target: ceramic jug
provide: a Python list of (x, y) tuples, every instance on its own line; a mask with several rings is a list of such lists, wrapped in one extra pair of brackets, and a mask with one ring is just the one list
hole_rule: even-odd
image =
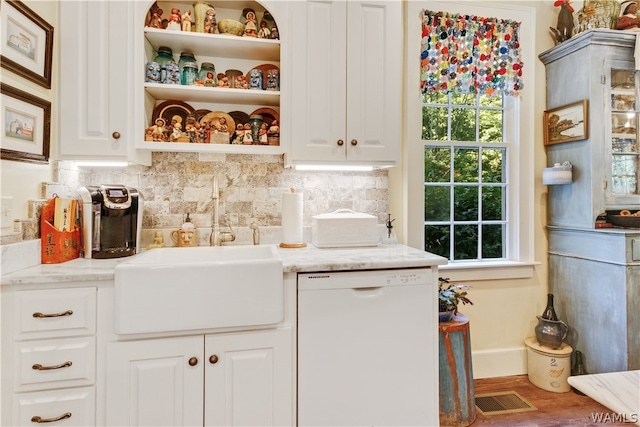
[(192, 229), (188, 230), (178, 229), (180, 230), (175, 230), (171, 232), (170, 236), (174, 243), (179, 247), (193, 247), (197, 246), (197, 239), (196, 230)]
[(539, 344), (546, 346), (552, 349), (556, 349), (560, 348), (564, 339), (565, 339), (568, 332), (568, 327), (565, 322), (558, 320), (552, 320), (546, 319), (541, 316), (537, 316), (538, 324), (535, 328), (535, 332), (536, 338)]

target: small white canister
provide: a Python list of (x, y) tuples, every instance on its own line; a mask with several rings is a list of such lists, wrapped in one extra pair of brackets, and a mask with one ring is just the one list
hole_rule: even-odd
[(570, 184), (572, 181), (572, 164), (568, 161), (566, 161), (561, 164), (556, 162), (553, 167), (543, 169), (542, 179), (544, 185), (555, 185)]
[(531, 382), (538, 387), (548, 391), (560, 393), (568, 392), (572, 389), (567, 380), (571, 372), (571, 361), (572, 347), (563, 342), (559, 349), (553, 349), (543, 346), (536, 341), (535, 337), (531, 337), (524, 340), (527, 347), (527, 365), (528, 377)]

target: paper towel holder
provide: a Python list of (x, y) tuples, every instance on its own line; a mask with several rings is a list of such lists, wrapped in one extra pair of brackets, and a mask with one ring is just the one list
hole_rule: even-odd
[[(283, 242), (279, 244), (279, 247), (284, 248), (304, 248), (308, 245), (304, 242), (294, 243), (285, 243)], [(290, 189), (291, 193), (295, 193), (295, 190), (296, 189), (292, 188)]]

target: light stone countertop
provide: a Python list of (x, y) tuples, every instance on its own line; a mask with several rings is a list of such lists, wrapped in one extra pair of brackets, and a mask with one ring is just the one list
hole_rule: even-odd
[[(397, 244), (380, 244), (375, 247), (319, 249), (309, 243), (306, 248), (278, 248), (282, 259), (284, 272), (346, 271), (353, 270), (385, 269), (423, 267), (427, 267), (446, 264), (447, 260), (439, 256), (403, 245)], [(130, 257), (112, 259), (77, 259), (59, 264), (42, 264), (1, 275), (1, 285), (13, 285), (47, 283), (59, 283), (113, 280), (115, 266), (119, 263), (127, 261)]]
[(616, 420), (625, 423), (634, 423), (640, 426), (640, 370), (629, 371), (582, 375), (569, 377), (568, 382), (572, 386), (611, 410), (618, 416), (623, 417)]

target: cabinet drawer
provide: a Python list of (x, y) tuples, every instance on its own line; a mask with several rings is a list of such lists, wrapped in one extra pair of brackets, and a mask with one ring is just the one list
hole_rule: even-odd
[(16, 373), (14, 379), (14, 392), (21, 392), (57, 388), (93, 385), (95, 380), (95, 368), (96, 346), (94, 337), (61, 339), (42, 341), (28, 341), (14, 345), (15, 351)]
[(20, 291), (14, 293), (14, 315), (13, 334), (15, 340), (91, 335), (95, 334), (96, 326), (96, 288), (75, 288), (71, 289)]
[[(31, 421), (35, 417), (42, 417), (40, 421), (52, 426), (60, 425), (69, 426), (95, 426), (95, 390), (93, 386), (84, 388), (17, 394), (13, 394), (12, 426), (31, 426), (38, 425), (36, 421)], [(60, 421), (47, 421), (63, 417)]]

